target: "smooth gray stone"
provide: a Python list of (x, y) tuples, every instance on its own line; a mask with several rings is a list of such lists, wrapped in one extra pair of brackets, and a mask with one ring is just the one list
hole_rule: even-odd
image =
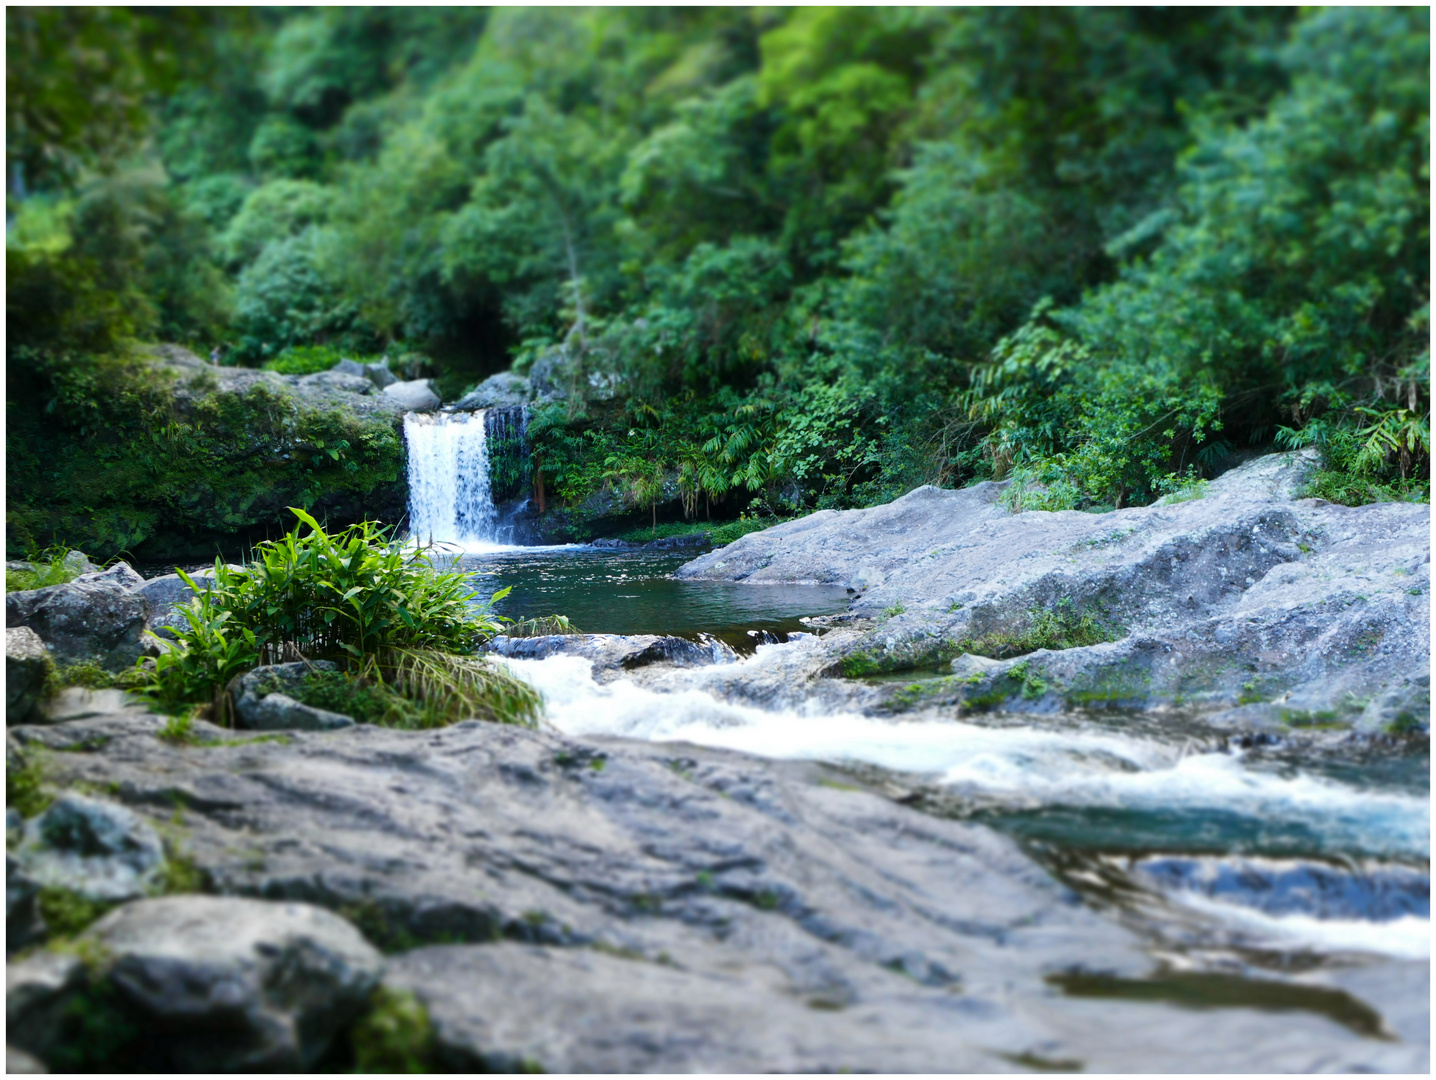
[(489, 644), (490, 650), (497, 655), (517, 659), (541, 659), (555, 655), (576, 655), (592, 661), (596, 677), (603, 673), (611, 674), (655, 664), (668, 664), (686, 667), (730, 663), (737, 659), (736, 653), (722, 641), (705, 635), (697, 642), (674, 636), (637, 635), (571, 634), (513, 638), (506, 636), (495, 637)]
[[(527, 1057), (549, 1069), (769, 1070), (1008, 1070), (1024, 1055), (1081, 1063), (1090, 1071), (1309, 1071), (1316, 1068), (1425, 1071), (1426, 1048), (1371, 1039), (1312, 1010), (1188, 1009), (1173, 1001), (1072, 998), (1046, 980), (1071, 969), (1142, 981), (1159, 969), (1144, 933), (1089, 907), (1026, 857), (1015, 842), (981, 826), (929, 815), (852, 786), (852, 776), (809, 763), (769, 761), (677, 744), (578, 739), (475, 721), (421, 733), (367, 726), (242, 745), (179, 747), (155, 739), (153, 728), (101, 719), (11, 732), (45, 742), (105, 735), (102, 753), (50, 754), (55, 784), (110, 782), (136, 812), (163, 818), (176, 798), (184, 801), (187, 851), (220, 893), (309, 901), (353, 914), (375, 942), (406, 949), (425, 942), (461, 942), (392, 959), (394, 985), (411, 987), (429, 1004), (449, 1068)], [(1384, 1011), (1393, 990), (1378, 974), (1395, 967), (1374, 957), (1361, 999)], [(1317, 988), (1332, 984), (1320, 968), (1299, 977)], [(491, 945), (497, 937), (544, 949)], [(512, 980), (479, 985), (480, 974)]]
[[(923, 486), (888, 504), (863, 510), (824, 511), (740, 538), (679, 568), (675, 576), (690, 580), (845, 583), (855, 595), (850, 613), (873, 621), (834, 628), (800, 677), (806, 682), (842, 673), (847, 657), (865, 669), (929, 667), (991, 634), (1025, 632), (1037, 615), (1066, 603), (1074, 613), (1092, 615), (1121, 640), (1054, 652), (1040, 651), (1004, 661), (952, 700), (1002, 701), (1004, 708), (1043, 710), (1097, 702), (1149, 708), (1177, 703), (1210, 711), (1214, 724), (1254, 729), (1334, 723), (1364, 730), (1428, 729), (1430, 624), (1430, 506), (1391, 502), (1351, 508), (1296, 496), (1319, 462), (1313, 451), (1259, 457), (1210, 482), (1201, 498), (1097, 514), (1074, 511), (1011, 513), (998, 502), (1006, 484), (987, 482), (954, 491)], [(958, 656), (959, 673), (971, 672), (971, 660)]]
[(24, 839), (18, 851), (19, 867), (26, 877), (41, 887), (60, 887), (93, 901), (117, 901), (136, 898), (154, 885), (165, 862), (164, 847), (154, 828), (128, 808), (67, 791), (25, 827)]
[[(343, 918), (309, 905), (227, 897), (179, 896), (135, 901), (112, 912), (83, 934), (108, 957), (104, 969), (87, 974), (90, 982), (108, 989), (107, 999), (130, 1023), (154, 1032), (112, 1067), (185, 1072), (298, 1071), (314, 1067), (342, 1027), (366, 1009), (384, 971), (382, 956)], [(37, 972), (28, 961), (7, 971), (9, 1038), (23, 1049), (49, 1061), (75, 1034), (65, 1015), (83, 978), (70, 969)], [(13, 971), (19, 966), (24, 993), (17, 996)]]
[(132, 665), (144, 652), (143, 632), (151, 611), (147, 598), (130, 592), (116, 580), (78, 581), (6, 595), (6, 627), (29, 626), (46, 644), (57, 661), (93, 660), (112, 672)]
[(428, 379), (419, 379), (390, 384), (382, 389), (381, 395), (406, 411), (415, 412), (425, 412), (432, 411), (440, 406), (441, 400), (433, 390)]
[(330, 390), (359, 395), (368, 395), (374, 392), (375, 387), (372, 381), (361, 371), (357, 375), (332, 369), (328, 371), (319, 372), (300, 377), (297, 384), (299, 389), (306, 392), (316, 388)]
[(107, 570), (82, 574), (73, 580), (77, 582), (110, 582), (119, 585), (130, 592), (144, 584), (145, 580), (141, 575), (125, 562), (118, 562)]
[(47, 648), (40, 636), (28, 627), (14, 626), (5, 629), (6, 659), (6, 725), (31, 721), (44, 695), (46, 682), (53, 665)]
[(351, 726), (355, 723), (350, 717), (305, 705), (290, 696), (313, 671), (337, 671), (337, 665), (329, 661), (316, 661), (311, 664), (303, 662), (263, 666), (235, 678), (228, 689), (235, 703), (236, 726), (243, 729), (272, 731), (285, 730), (325, 731)]
[(460, 410), (518, 406), (528, 403), (532, 393), (528, 379), (509, 371), (504, 371), (490, 376), (455, 403), (454, 408)]

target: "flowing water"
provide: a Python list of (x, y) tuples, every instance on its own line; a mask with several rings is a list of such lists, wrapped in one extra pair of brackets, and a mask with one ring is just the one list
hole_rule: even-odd
[(408, 456), (410, 535), (423, 543), (440, 542), (472, 551), (498, 546), (498, 512), (492, 498), (485, 411), (404, 415), (404, 432)]
[[(598, 550), (586, 547), (494, 549), (492, 519), (471, 504), (486, 487), (476, 481), (430, 480), (415, 485), (414, 526), (469, 548), (460, 562), (483, 592), (514, 587), (498, 609), (513, 618), (562, 613), (586, 633), (716, 634), (739, 649), (738, 666), (691, 670), (679, 688), (595, 681), (588, 662), (574, 656), (508, 663), (545, 695), (548, 722), (566, 734), (694, 743), (769, 757), (810, 759), (837, 765), (863, 784), (928, 812), (985, 823), (1014, 837), (1031, 856), (1088, 901), (1146, 935), (1161, 956), (1182, 955), (1215, 1004), (1251, 1005), (1278, 984), (1266, 980), (1319, 966), (1430, 957), (1429, 884), (1430, 814), (1429, 750), (1315, 741), (1238, 741), (1205, 725), (1198, 714), (1074, 710), (1068, 714), (962, 716), (930, 709), (893, 720), (823, 707), (814, 700), (765, 708), (729, 701), (723, 689), (737, 675), (772, 679), (802, 616), (841, 612), (848, 600), (841, 588), (677, 581), (671, 572), (694, 553)], [(453, 417), (408, 425), (412, 461), (457, 475), (483, 459), (482, 423)], [(459, 493), (452, 513), (439, 506), (449, 489)], [(1099, 993), (1085, 984), (1064, 988), (1067, 993)]]

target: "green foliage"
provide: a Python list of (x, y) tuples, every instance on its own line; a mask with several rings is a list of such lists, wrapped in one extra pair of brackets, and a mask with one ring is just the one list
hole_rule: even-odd
[(28, 760), (6, 755), (6, 807), (15, 809), (24, 817), (28, 819), (42, 812), (53, 802), (54, 796), (45, 790), (43, 768), (38, 758), (32, 755)]
[(552, 635), (569, 635), (581, 633), (565, 615), (550, 615), (515, 622), (505, 628), (504, 633), (510, 637), (534, 637)]
[(286, 503), (310, 506), (360, 498), (402, 479), (403, 442), (387, 420), (362, 419), (344, 409), (316, 409), (280, 390), (259, 383), (244, 391), (207, 391), (196, 382), (190, 402), (176, 403), (163, 372), (136, 357), (59, 359), (11, 354), (7, 439), (8, 513), (12, 544), (43, 544), (60, 535), (100, 556), (137, 549), (161, 530), (171, 544), (211, 532), (233, 533), (278, 516)]
[(356, 1068), (358, 1072), (413, 1073), (433, 1071), (434, 1034), (427, 1011), (411, 991), (382, 987), (376, 991), (369, 1010), (353, 1029), (352, 1040)]
[(70, 559), (71, 549), (62, 544), (52, 546), (42, 551), (32, 551), (27, 554), (28, 569), (6, 570), (5, 584), (7, 592), (17, 592), (37, 589), (68, 582), (80, 575), (81, 569), (78, 559)]
[[(675, 499), (688, 521), (872, 504), (918, 485), (1009, 478), (1013, 509), (1110, 509), (1193, 493), (1235, 446), (1315, 445), (1327, 456), (1320, 489), (1346, 501), (1423, 496), (1429, 452), (1429, 14), (1418, 8), (487, 9), (291, 8), (257, 15), (30, 8), (7, 21), (8, 157), (18, 168), (7, 249), (12, 543), (64, 536), (111, 551), (141, 543), (161, 519), (220, 534), (272, 519), (282, 505), (375, 490), (402, 457), (395, 440), (309, 417), (282, 433), (267, 402), (227, 403), (225, 419), (176, 417), (117, 374), (128, 339), (166, 337), (288, 372), (310, 371), (318, 348), (372, 356), (402, 340), (433, 357), (443, 386), (464, 386), (512, 362), (570, 393), (530, 425), (539, 481), (575, 518), (607, 516), (615, 500), (657, 522)], [(516, 455), (498, 455), (500, 488), (517, 495), (532, 479)], [(221, 451), (252, 436), (254, 454)]]
[[(1031, 610), (1020, 628), (989, 633), (975, 639), (965, 639), (957, 643), (957, 651), (997, 659), (1004, 659), (1024, 655), (1042, 649), (1059, 650), (1088, 646), (1116, 640), (1124, 636), (1125, 630), (1110, 625), (1095, 612), (1079, 610), (1070, 598), (1063, 598), (1050, 607)], [(1014, 667), (1013, 674), (1020, 677)]]
[(344, 358), (340, 350), (327, 346), (293, 346), (286, 349), (278, 356), (263, 365), (264, 369), (288, 375), (307, 375), (329, 370)]
[(109, 902), (89, 900), (70, 890), (60, 887), (48, 886), (40, 889), (36, 901), (38, 911), (50, 935), (72, 937), (81, 933), (115, 906)]
[[(310, 514), (294, 508), (300, 523), (280, 540), (257, 544), (252, 561), (239, 571), (216, 559), (213, 583), (201, 591), (182, 571), (178, 571), (197, 593), (182, 611), (189, 626), (176, 630), (177, 646), (158, 658), (145, 692), (161, 706), (177, 711), (195, 703), (215, 703), (217, 718), (225, 713), (224, 689), (235, 675), (294, 654), (307, 659), (338, 659), (350, 667), (348, 675), (317, 675), (307, 680), (299, 700), (368, 721), (406, 728), (427, 728), (472, 718), (533, 725), (542, 704), (536, 692), (495, 663), (472, 654), (503, 625), (490, 609), (507, 589), (481, 603), (463, 573), (435, 571), (426, 552), (410, 548), (374, 522), (365, 522), (331, 535)], [(180, 742), (191, 738), (188, 711), (169, 724), (163, 736)]]

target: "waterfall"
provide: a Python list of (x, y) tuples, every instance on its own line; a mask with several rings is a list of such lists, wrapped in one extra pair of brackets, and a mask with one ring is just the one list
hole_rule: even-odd
[(485, 410), (434, 414), (407, 413), (403, 419), (408, 458), (410, 536), (421, 543), (444, 542), (468, 548), (498, 545), (499, 512), (492, 498)]

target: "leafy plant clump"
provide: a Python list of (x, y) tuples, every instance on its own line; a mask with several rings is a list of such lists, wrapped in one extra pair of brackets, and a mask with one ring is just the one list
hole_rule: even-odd
[(1030, 610), (1025, 628), (1018, 630), (993, 632), (976, 639), (966, 639), (958, 643), (958, 651), (995, 659), (1007, 659), (1028, 654), (1040, 649), (1059, 650), (1088, 646), (1116, 640), (1123, 636), (1123, 631), (1104, 622), (1093, 611), (1079, 611), (1070, 598), (1063, 598), (1050, 608)]
[(564, 615), (549, 615), (514, 622), (505, 629), (505, 634), (509, 637), (534, 637), (556, 635), (573, 635), (583, 633)]
[(431, 1071), (434, 1043), (432, 1026), (426, 1009), (411, 991), (382, 987), (374, 993), (369, 1012), (355, 1025), (352, 1036), (355, 1065), (359, 1072), (418, 1073)]
[(26, 569), (6, 569), (6, 592), (27, 591), (70, 582), (84, 571), (84, 559), (79, 552), (72, 552), (66, 545), (55, 545), (43, 551), (31, 552), (26, 560), (31, 566)]
[(482, 601), (461, 572), (435, 570), (426, 552), (406, 546), (379, 524), (368, 521), (331, 535), (306, 511), (294, 509), (301, 522), (282, 539), (259, 544), (249, 565), (236, 571), (217, 559), (213, 584), (197, 593), (184, 613), (188, 626), (177, 631), (178, 647), (159, 657), (145, 692), (162, 707), (181, 712), (208, 701), (217, 719), (227, 715), (225, 688), (233, 677), (259, 665), (294, 660), (334, 660), (343, 664), (346, 683), (310, 678), (312, 705), (342, 701), (375, 721), (403, 727), (426, 727), (470, 717), (531, 724), (541, 703), (536, 691), (476, 651), (502, 628), (504, 620), (492, 612), (492, 604), (508, 593), (505, 589)]

